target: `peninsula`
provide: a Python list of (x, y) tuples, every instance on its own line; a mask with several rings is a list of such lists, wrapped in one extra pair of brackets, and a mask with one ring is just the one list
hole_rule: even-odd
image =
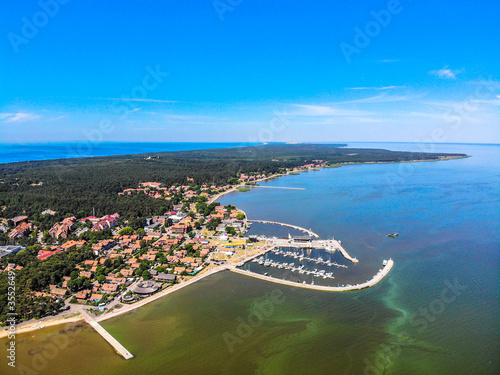
[[(33, 323), (55, 314), (63, 319), (81, 312), (93, 314), (96, 321), (130, 310), (210, 274), (227, 269), (233, 270), (248, 258), (273, 248), (272, 241), (264, 239), (255, 243), (245, 235), (251, 222), (245, 213), (233, 206), (222, 206), (216, 202), (221, 195), (271, 178), (346, 164), (445, 160), (466, 157), (462, 154), (409, 153), (370, 149), (349, 149), (333, 145), (294, 145), (273, 144), (238, 148), (175, 152), (0, 164), (0, 243), (3, 247), (0, 268), (0, 290), (7, 290), (9, 270), (15, 272), (18, 285), (17, 322), (37, 330), (41, 325)], [(358, 285), (357, 289), (371, 286), (382, 279), (394, 264), (392, 260), (370, 282)], [(0, 322), (7, 319), (7, 293), (0, 293)], [(305, 230), (311, 236), (318, 237), (312, 230)]]

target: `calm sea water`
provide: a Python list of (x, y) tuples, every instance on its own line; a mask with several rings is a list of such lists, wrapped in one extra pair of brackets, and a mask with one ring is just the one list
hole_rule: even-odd
[(0, 143), (0, 163), (8, 163), (21, 161), (42, 160), (82, 157), (119, 155), (155, 152), (178, 151), (235, 147), (253, 145), (252, 143), (200, 143), (178, 142), (122, 143), (124, 142), (74, 142), (72, 143), (53, 143), (31, 144), (4, 144)]
[[(272, 186), (301, 187), (307, 190), (254, 189), (250, 192), (227, 195), (220, 202), (244, 208), (250, 218), (282, 221), (310, 228), (325, 238), (340, 238), (348, 252), (359, 259), (358, 271), (374, 274), (380, 267), (382, 260), (392, 256), (396, 264), (387, 277), (373, 288), (352, 293), (327, 293), (282, 286), (227, 272), (212, 276), (129, 314), (104, 322), (103, 326), (136, 356), (128, 361), (121, 359), (103, 339), (85, 324), (64, 334), (63, 327), (51, 327), (18, 337), (17, 363), (43, 374), (155, 374), (172, 373), (197, 374), (500, 374), (499, 336), (500, 328), (499, 257), (500, 241), (500, 147), (476, 145), (438, 145), (436, 151), (465, 152), (472, 158), (439, 162), (345, 166), (276, 179), (265, 183)], [(373, 146), (397, 150), (410, 149), (415, 145), (377, 144)], [(19, 373), (7, 368), (4, 358), (0, 365), (1, 373)], [(394, 240), (384, 235), (394, 231), (400, 232)], [(65, 344), (56, 345), (53, 341), (66, 336)], [(272, 229), (253, 226), (254, 231), (272, 231)]]

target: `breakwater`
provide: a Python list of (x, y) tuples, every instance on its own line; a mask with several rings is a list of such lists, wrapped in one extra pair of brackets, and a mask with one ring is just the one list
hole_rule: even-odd
[(302, 227), (290, 224), (272, 221), (264, 220), (247, 220), (250, 222), (254, 222), (266, 224), (270, 224), (284, 226), (292, 228), (306, 233), (312, 237), (317, 238), (319, 238), (319, 235), (309, 229), (309, 230)]
[(248, 271), (243, 270), (236, 268), (229, 268), (230, 271), (244, 275), (275, 283), (289, 286), (322, 291), (337, 292), (354, 291), (372, 287), (382, 280), (389, 272), (392, 268), (394, 264), (394, 260), (389, 259), (386, 264), (372, 279), (360, 284), (340, 286), (335, 287), (329, 286), (324, 286), (290, 281), (263, 275)]

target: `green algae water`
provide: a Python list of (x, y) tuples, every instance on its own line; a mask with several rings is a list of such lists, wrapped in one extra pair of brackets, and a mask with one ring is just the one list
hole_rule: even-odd
[[(499, 336), (499, 287), (500, 147), (493, 145), (438, 145), (438, 151), (467, 153), (471, 158), (440, 162), (344, 166), (267, 181), (270, 186), (302, 187), (307, 190), (260, 189), (223, 196), (221, 203), (235, 205), (245, 210), (250, 218), (282, 221), (312, 229), (323, 238), (340, 238), (347, 251), (358, 259), (365, 272), (376, 273), (383, 259), (394, 258), (395, 266), (383, 281), (368, 290), (345, 293), (328, 293), (289, 287), (226, 272), (213, 275), (137, 310), (101, 323), (104, 327), (136, 357), (126, 362), (87, 324), (51, 327), (17, 336), (16, 369), (9, 368), (3, 358), (0, 367), (1, 374), (157, 374), (172, 373), (197, 374), (500, 374)], [(372, 146), (409, 151), (416, 146), (404, 144), (377, 145)], [(254, 225), (251, 231), (272, 234), (274, 229)], [(398, 231), (400, 236), (392, 240), (385, 235)], [(0, 344), (7, 349), (7, 340), (3, 339)]]

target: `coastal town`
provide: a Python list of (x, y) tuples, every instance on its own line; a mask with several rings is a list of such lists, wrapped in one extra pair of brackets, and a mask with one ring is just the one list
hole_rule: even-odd
[[(8, 233), (11, 244), (0, 247), (0, 272), (10, 270), (21, 271), (26, 267), (8, 261), (13, 257), (28, 250), (17, 242), (28, 237), (36, 238), (36, 244), (28, 247), (37, 250), (37, 261), (42, 263), (61, 253), (88, 254), (56, 283), (50, 283), (46, 287), (30, 290), (28, 296), (44, 302), (57, 302), (53, 311), (42, 312), (20, 320), (38, 320), (45, 315), (64, 314), (86, 310), (91, 313), (102, 314), (143, 299), (175, 284), (184, 282), (227, 262), (235, 262), (243, 254), (249, 256), (256, 251), (262, 252), (268, 244), (245, 235), (251, 225), (244, 212), (231, 205), (223, 206), (215, 201), (222, 195), (234, 191), (245, 191), (259, 182), (277, 176), (263, 173), (240, 175), (230, 183), (222, 186), (210, 185), (195, 185), (193, 179), (188, 177), (185, 185), (166, 186), (160, 182), (142, 182), (138, 186), (125, 189), (117, 194), (124, 197), (142, 194), (154, 199), (164, 199), (171, 208), (161, 215), (149, 217), (139, 228), (134, 229), (116, 212), (80, 217), (72, 215), (52, 224), (48, 231), (43, 232), (25, 215), (0, 219), (0, 230)], [(317, 169), (325, 166), (324, 161), (316, 161), (286, 171), (282, 174), (294, 174), (304, 171)], [(56, 213), (48, 208), (40, 214), (48, 218)]]
[(99, 1), (38, 0), (0, 2), (3, 11), (0, 78), (0, 233), (0, 375), (329, 375), (468, 374), (500, 375), (500, 60), (499, 1), (296, 1), (290, 2), (223, 0), (201, 1)]
[[(160, 182), (146, 181), (117, 193), (122, 198), (143, 194), (150, 199), (161, 199), (168, 202), (170, 209), (162, 214), (146, 218), (136, 229), (117, 212), (81, 217), (67, 214), (61, 221), (53, 223), (48, 231), (42, 232), (25, 215), (2, 221), (3, 229), (13, 226), (7, 236), (15, 241), (31, 235), (38, 243), (27, 248), (36, 251), (37, 262), (46, 262), (62, 254), (75, 254), (81, 259), (56, 282), (25, 292), (27, 297), (38, 301), (39, 308), (20, 318), (16, 328), (17, 332), (29, 331), (66, 321), (85, 320), (125, 359), (133, 358), (132, 354), (101, 326), (99, 322), (133, 310), (212, 274), (226, 270), (268, 281), (296, 287), (335, 292), (359, 290), (376, 285), (393, 267), (393, 260), (385, 261), (383, 266), (372, 279), (353, 285), (314, 285), (314, 278), (334, 279), (333, 272), (315, 269), (305, 270), (303, 264), (299, 267), (293, 263), (264, 261), (271, 252), (310, 262), (314, 266), (323, 265), (333, 268), (349, 267), (330, 260), (300, 255), (292, 249), (322, 249), (330, 253), (339, 251), (345, 259), (355, 264), (359, 261), (350, 256), (337, 240), (320, 241), (318, 235), (311, 230), (290, 224), (261, 220), (249, 220), (245, 212), (232, 205), (223, 206), (216, 201), (223, 195), (235, 191), (246, 192), (265, 180), (287, 174), (295, 174), (326, 167), (321, 159), (277, 174), (241, 174), (224, 186), (210, 185), (195, 185), (192, 178), (187, 177), (187, 184), (167, 186)], [(253, 222), (285, 226), (294, 230), (303, 231), (304, 235), (281, 238), (246, 234)], [(277, 278), (267, 273), (251, 272), (243, 267), (250, 262), (296, 271), (298, 275), (312, 275), (313, 279), (310, 284), (302, 277), (294, 281)], [(22, 272), (25, 267), (8, 261), (28, 249), (16, 243), (0, 247), (0, 258), (4, 266), (0, 268), (0, 272)], [(41, 214), (52, 216), (56, 211), (47, 209)], [(12, 327), (6, 327), (0, 334), (5, 336)], [(291, 252), (279, 250), (289, 248)]]

